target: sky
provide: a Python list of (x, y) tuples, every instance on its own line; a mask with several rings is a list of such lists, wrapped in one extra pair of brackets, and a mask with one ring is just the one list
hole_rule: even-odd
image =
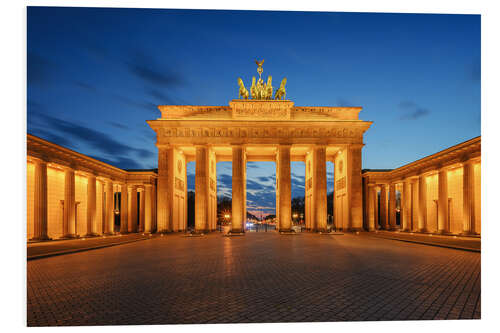
[[(156, 106), (171, 104), (206, 105), (227, 105), (230, 100), (238, 97), (237, 76), (249, 85), (256, 72), (255, 59), (265, 59), (263, 76), (271, 75), (278, 81), (287, 76), (287, 97), (298, 106), (361, 106), (360, 119), (375, 122), (364, 135), (363, 169), (392, 169), (472, 138), (481, 135), (481, 30), (480, 15), (258, 11), (240, 11), (35, 7), (27, 8), (27, 132), (124, 169), (149, 169), (158, 167), (154, 132), (144, 121), (161, 117)], [(271, 162), (252, 162), (247, 165), (247, 206), (253, 211), (275, 212), (275, 164)], [(217, 163), (218, 195), (231, 195), (231, 162)], [(292, 197), (304, 195), (304, 162), (292, 162)], [(194, 190), (195, 163), (188, 163), (188, 189)], [(328, 192), (333, 190), (333, 164), (327, 164)]]

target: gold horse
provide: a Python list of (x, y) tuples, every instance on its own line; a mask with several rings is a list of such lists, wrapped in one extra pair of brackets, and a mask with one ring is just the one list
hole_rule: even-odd
[(265, 84), (265, 94), (264, 99), (272, 99), (273, 93), (272, 80), (272, 76), (269, 76), (268, 79), (267, 84)]
[(286, 91), (285, 86), (287, 81), (286, 76), (281, 82), (280, 88), (276, 91), (275, 98), (275, 100), (281, 100), (286, 98)]
[(238, 78), (239, 91), (239, 95), (238, 98), (243, 97), (243, 99), (248, 99), (249, 97), (249, 93), (247, 89), (245, 87), (243, 82), (241, 78)]
[(252, 99), (257, 99), (257, 95), (256, 80), (255, 76), (253, 77), (252, 78), (252, 84), (250, 90), (251, 95)]

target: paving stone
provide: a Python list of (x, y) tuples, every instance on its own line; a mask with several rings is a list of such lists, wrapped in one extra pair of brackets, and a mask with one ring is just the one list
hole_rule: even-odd
[(480, 253), (471, 252), (350, 234), (339, 236), (324, 236), (305, 234), (295, 237), (284, 237), (274, 233), (252, 233), (242, 237), (222, 237), (219, 233), (197, 238), (189, 238), (173, 235), (101, 249), (29, 261), (27, 265), (27, 326), (51, 326), (234, 323), (402, 320), (419, 319), (479, 319), (481, 315), (480, 300)]

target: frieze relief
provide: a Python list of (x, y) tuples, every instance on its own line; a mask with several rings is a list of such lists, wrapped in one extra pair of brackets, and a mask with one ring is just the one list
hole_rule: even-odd
[(157, 131), (159, 137), (208, 137), (257, 138), (316, 138), (327, 137), (350, 138), (360, 138), (364, 132), (360, 129), (338, 128), (269, 128), (256, 127), (252, 128), (159, 128)]
[(343, 177), (341, 178), (336, 181), (335, 188), (336, 190), (340, 190), (345, 188), (346, 186), (346, 179), (347, 178)]
[(182, 191), (184, 191), (184, 181), (176, 177), (175, 180), (175, 189)]

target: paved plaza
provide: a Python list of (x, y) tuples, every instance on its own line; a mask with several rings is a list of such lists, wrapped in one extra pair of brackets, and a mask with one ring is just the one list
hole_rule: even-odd
[(363, 235), (348, 234), (335, 236), (314, 234), (280, 235), (274, 232), (262, 233), (250, 233), (243, 237), (226, 237), (216, 234), (200, 237), (184, 237), (180, 235), (170, 235), (122, 245), (28, 261), (27, 266), (27, 321), (29, 326), (209, 323), (308, 322), (327, 321), (396, 320), (480, 318), (480, 253), (397, 241)]

